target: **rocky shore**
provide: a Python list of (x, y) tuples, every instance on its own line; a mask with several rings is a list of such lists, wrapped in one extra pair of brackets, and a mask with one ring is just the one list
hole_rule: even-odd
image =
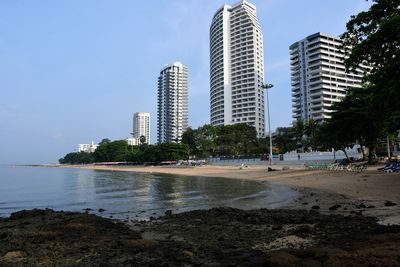
[(357, 215), (346, 216), (338, 214), (325, 215), (313, 210), (272, 210), (262, 209), (245, 211), (231, 208), (216, 208), (208, 210), (199, 210), (175, 214), (168, 212), (164, 216), (147, 221), (133, 221), (128, 224), (86, 213), (58, 212), (51, 210), (36, 210), (15, 212), (9, 218), (0, 218), (0, 266), (400, 266), (400, 226), (385, 226), (376, 223), (376, 219)]

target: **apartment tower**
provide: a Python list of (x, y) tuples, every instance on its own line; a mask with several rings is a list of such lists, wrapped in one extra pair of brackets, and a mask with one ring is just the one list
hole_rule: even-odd
[(264, 82), (263, 35), (256, 14), (256, 7), (252, 4), (246, 1), (242, 1), (232, 6), (225, 5), (218, 10), (213, 17), (210, 29), (210, 120), (212, 125), (226, 125), (240, 123), (246, 123), (256, 128), (259, 137), (264, 136), (265, 127), (264, 94), (262, 86)]
[(321, 121), (330, 118), (331, 106), (345, 97), (346, 91), (349, 88), (361, 86), (362, 78), (366, 69), (364, 65), (351, 73), (347, 73), (344, 64), (344, 53), (341, 48), (342, 44), (341, 38), (321, 33), (315, 33), (302, 40), (297, 42), (290, 46), (291, 76), (293, 118), (307, 121), (312, 118), (317, 121)]
[(133, 130), (132, 134), (133, 138), (135, 138), (139, 139), (143, 136), (145, 137), (145, 141), (144, 143), (150, 144), (150, 113), (144, 112), (135, 112), (133, 116)]
[(158, 143), (171, 142), (180, 142), (183, 133), (188, 126), (188, 66), (179, 62), (175, 62), (175, 63), (164, 66), (161, 71), (158, 80)]

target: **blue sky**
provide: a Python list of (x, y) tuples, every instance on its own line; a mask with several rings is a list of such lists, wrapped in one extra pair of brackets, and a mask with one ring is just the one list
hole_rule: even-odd
[[(119, 139), (127, 137), (132, 129), (132, 114), (137, 111), (150, 111), (152, 118), (152, 142), (156, 141), (156, 107), (157, 77), (163, 64), (181, 61), (189, 66), (189, 124), (194, 128), (209, 122), (209, 26), (214, 12), (225, 3), (232, 4), (237, 1), (205, 0), (160, 0), (156, 1), (106, 0), (66, 0), (62, 1), (44, 0), (35, 1), (0, 0), (0, 164), (17, 163), (48, 163), (55, 162), (66, 153), (76, 150), (77, 143), (99, 142), (102, 138)], [(275, 85), (270, 94), (272, 129), (292, 123), (289, 60), (289, 45), (317, 31), (337, 35), (345, 31), (345, 25), (351, 16), (369, 8), (371, 3), (364, 0), (253, 0), (264, 35), (265, 78)]]

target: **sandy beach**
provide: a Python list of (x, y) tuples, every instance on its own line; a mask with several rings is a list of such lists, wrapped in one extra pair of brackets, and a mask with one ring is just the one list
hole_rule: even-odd
[[(269, 182), (283, 184), (294, 188), (302, 193), (302, 196), (292, 204), (289, 208), (301, 209), (317, 209), (323, 213), (334, 213), (349, 214), (356, 213), (365, 215), (378, 217), (381, 223), (386, 224), (400, 224), (400, 174), (392, 173), (384, 173), (377, 171), (375, 166), (361, 173), (338, 171), (326, 171), (306, 170), (300, 165), (287, 166), (289, 170), (282, 170), (283, 166), (273, 165), (273, 168), (278, 171), (267, 172), (267, 166), (250, 166), (245, 169), (241, 169), (240, 165), (234, 166), (208, 166), (186, 167), (158, 166), (109, 166), (85, 165), (61, 166), (63, 167), (76, 168), (83, 168), (112, 171), (123, 171), (149, 173), (156, 173), (195, 176), (212, 177), (222, 177), (234, 179), (245, 179)], [(339, 205), (341, 207), (331, 208), (335, 205)]]

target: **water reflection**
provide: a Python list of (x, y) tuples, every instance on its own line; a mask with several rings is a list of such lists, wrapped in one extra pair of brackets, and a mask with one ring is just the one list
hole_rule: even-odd
[(80, 169), (42, 168), (33, 168), (23, 167), (8, 169), (0, 166), (0, 211), (0, 215), (8, 214), (17, 210), (35, 208), (51, 208), (59, 210), (66, 210), (81, 211), (86, 208), (90, 208), (95, 212), (101, 208), (107, 210), (101, 215), (122, 218), (128, 216), (145, 218), (150, 216), (163, 214), (167, 210), (182, 211), (194, 209), (203, 209), (218, 206), (230, 206), (244, 208), (269, 207), (275, 207), (284, 205), (286, 201), (296, 196), (296, 192), (286, 187), (270, 187), (263, 183), (251, 181), (216, 178), (188, 177), (184, 176), (103, 171)]

